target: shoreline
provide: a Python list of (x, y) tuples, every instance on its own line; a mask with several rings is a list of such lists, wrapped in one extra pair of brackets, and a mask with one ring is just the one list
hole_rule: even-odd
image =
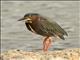
[(80, 60), (80, 48), (69, 48), (71, 49), (58, 50), (54, 51), (50, 51), (46, 52), (46, 53), (41, 51), (39, 52), (31, 52), (20, 50), (10, 50), (6, 51), (1, 54), (1, 59), (4, 60), (48, 60), (46, 59), (51, 60)]

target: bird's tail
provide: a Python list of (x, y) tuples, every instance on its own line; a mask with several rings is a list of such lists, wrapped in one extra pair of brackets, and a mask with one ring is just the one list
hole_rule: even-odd
[(59, 35), (60, 38), (64, 40), (65, 40), (64, 36)]

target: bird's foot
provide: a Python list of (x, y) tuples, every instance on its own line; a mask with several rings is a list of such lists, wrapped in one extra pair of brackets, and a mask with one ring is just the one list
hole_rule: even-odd
[(51, 45), (51, 37), (46, 37), (43, 42), (43, 50), (44, 52), (48, 51), (48, 49)]

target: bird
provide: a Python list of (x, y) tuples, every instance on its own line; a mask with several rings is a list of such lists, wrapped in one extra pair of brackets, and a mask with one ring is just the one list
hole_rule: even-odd
[(24, 20), (25, 22), (25, 24), (28, 30), (34, 33), (42, 36), (45, 37), (43, 41), (43, 46), (42, 50), (45, 52), (49, 50), (48, 49), (51, 47), (52, 37), (54, 37), (58, 36), (60, 39), (65, 40), (64, 35), (68, 36), (67, 32), (62, 28), (59, 26), (61, 25), (59, 25), (54, 21), (52, 22), (48, 20), (50, 19), (46, 17), (41, 15), (42, 14), (36, 13), (29, 13), (25, 14), (21, 19), (17, 20), (20, 21)]

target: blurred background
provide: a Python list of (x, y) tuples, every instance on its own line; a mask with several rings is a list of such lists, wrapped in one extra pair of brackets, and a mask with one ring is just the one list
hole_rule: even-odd
[[(80, 48), (80, 33), (79, 35), (80, 28), (79, 23), (80, 25), (79, 18), (79, 7), (80, 9), (79, 4), (79, 2), (63, 1), (2, 1), (1, 4), (1, 48), (2, 52), (7, 50), (14, 49), (18, 49), (30, 51), (37, 51), (41, 49), (42, 47), (43, 37), (39, 35), (37, 35), (27, 30), (26, 26), (25, 26), (24, 22), (20, 21), (16, 21), (22, 17), (27, 13), (31, 12), (38, 13), (44, 16), (46, 16), (52, 19), (51, 20), (51, 21), (55, 21), (63, 28), (67, 31), (68, 35), (69, 36), (65, 38), (65, 40), (58, 39), (54, 38), (53, 39), (52, 47), (49, 49), (52, 50), (70, 48)], [(55, 43), (54, 41), (55, 39)]]

